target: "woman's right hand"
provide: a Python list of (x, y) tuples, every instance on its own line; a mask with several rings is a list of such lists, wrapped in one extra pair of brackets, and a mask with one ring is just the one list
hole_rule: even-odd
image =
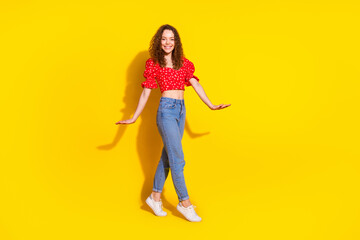
[(223, 109), (230, 106), (232, 104), (222, 104), (218, 105), (213, 105), (209, 108), (212, 110), (218, 110)]
[(138, 105), (136, 110), (131, 119), (129, 119), (121, 121), (116, 122), (115, 124), (130, 124), (135, 123), (145, 106), (148, 99), (150, 95), (151, 91), (151, 89), (149, 88), (144, 88), (144, 89), (140, 97)]
[(114, 124), (130, 124), (135, 123), (135, 120), (131, 119), (126, 119), (128, 120), (119, 121)]

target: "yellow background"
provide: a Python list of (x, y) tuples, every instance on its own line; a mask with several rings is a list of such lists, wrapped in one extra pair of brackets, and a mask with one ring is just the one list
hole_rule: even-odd
[[(360, 239), (359, 152), (359, 32), (360, 14), (358, 1), (212, 1), (66, 1), (2, 1), (0, 5), (1, 98), (0, 239), (124, 239), (128, 238), (155, 239), (205, 239), (221, 237), (225, 239), (346, 239)], [(177, 198), (170, 175), (165, 185), (163, 200), (167, 218), (156, 217), (144, 203), (151, 190), (156, 166), (161, 154), (162, 142), (155, 123), (155, 116), (160, 96), (159, 88), (153, 91), (143, 113), (134, 125), (114, 125), (117, 121), (130, 118), (135, 111), (142, 88), (143, 74), (149, 43), (157, 28), (166, 23), (175, 26), (180, 33), (186, 57), (195, 64), (195, 73), (213, 104), (232, 103), (231, 107), (218, 111), (210, 111), (190, 86), (185, 89), (187, 120), (183, 142), (186, 164), (184, 172), (190, 197), (203, 221), (199, 223), (189, 223), (176, 210)]]

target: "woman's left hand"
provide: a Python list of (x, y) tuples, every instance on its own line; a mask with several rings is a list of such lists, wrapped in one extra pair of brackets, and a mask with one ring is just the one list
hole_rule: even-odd
[(218, 110), (223, 109), (230, 106), (232, 104), (222, 104), (218, 105), (213, 105), (209, 108), (212, 110)]

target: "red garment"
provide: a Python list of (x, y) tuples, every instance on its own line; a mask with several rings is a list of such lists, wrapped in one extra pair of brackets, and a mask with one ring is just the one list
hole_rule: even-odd
[(178, 71), (172, 68), (167, 67), (161, 68), (159, 63), (155, 64), (153, 59), (149, 58), (146, 62), (145, 66), (145, 70), (143, 76), (147, 79), (141, 83), (141, 86), (147, 88), (158, 88), (159, 83), (161, 93), (167, 90), (173, 90), (177, 89), (181, 90), (185, 90), (184, 85), (191, 86), (190, 79), (194, 78), (199, 82), (199, 78), (193, 75), (195, 70), (194, 65), (190, 60), (184, 58), (183, 65)]

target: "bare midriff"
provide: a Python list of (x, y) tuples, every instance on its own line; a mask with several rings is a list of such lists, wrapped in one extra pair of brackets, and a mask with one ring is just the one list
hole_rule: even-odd
[(162, 97), (165, 97), (177, 99), (184, 99), (184, 90), (167, 90), (163, 92), (162, 93)]

